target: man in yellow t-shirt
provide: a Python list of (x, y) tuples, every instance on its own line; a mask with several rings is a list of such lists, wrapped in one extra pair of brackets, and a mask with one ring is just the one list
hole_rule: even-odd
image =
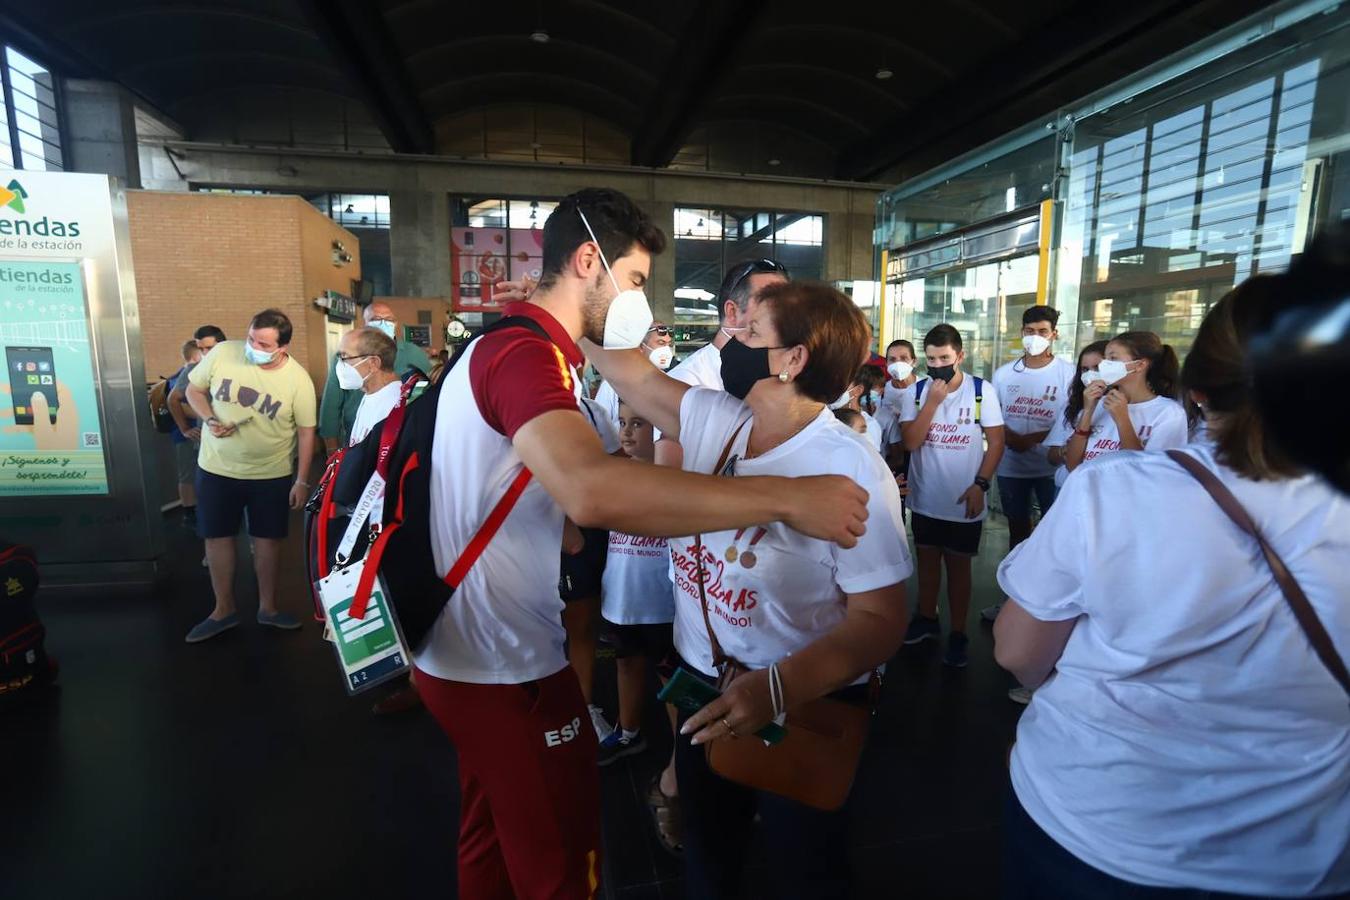
[[(316, 397), (312, 380), (304, 368), (287, 354), (293, 328), (286, 314), (272, 308), (254, 315), (244, 342), (227, 341), (216, 346), (190, 374), (186, 398), (203, 423), (197, 482), (199, 535), (204, 539), (215, 598), (214, 611), (187, 634), (189, 644), (206, 640), (238, 625), (233, 586), (236, 561), (235, 538), (246, 511), (260, 596), (257, 623), (287, 630), (299, 629), (300, 621), (277, 607), (281, 546), (288, 532), (289, 510), (300, 508), (307, 499), (309, 473), (315, 449)], [(298, 472), (292, 477), (292, 459), (298, 449)]]

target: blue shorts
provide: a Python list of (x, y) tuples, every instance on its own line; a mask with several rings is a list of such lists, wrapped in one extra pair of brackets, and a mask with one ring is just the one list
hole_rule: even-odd
[(1056, 497), (1057, 491), (1053, 475), (1036, 478), (1029, 478), (998, 476), (997, 480), (1003, 512), (1010, 521), (1030, 522), (1032, 517), (1031, 502), (1034, 493), (1042, 519), (1048, 512)]
[(217, 475), (198, 468), (196, 479), (198, 535), (204, 539), (232, 537), (237, 534), (246, 512), (249, 535), (255, 538), (284, 539), (287, 535), (290, 515), (289, 498), (293, 480), (290, 476), (257, 480), (238, 479)]

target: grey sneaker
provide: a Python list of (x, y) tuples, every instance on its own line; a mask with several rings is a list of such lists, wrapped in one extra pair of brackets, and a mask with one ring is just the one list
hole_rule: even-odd
[(1003, 606), (1003, 602), (998, 603), (982, 609), (980, 615), (983, 621), (991, 623), (995, 622)]
[(186, 643), (197, 643), (205, 641), (233, 628), (239, 624), (239, 619), (237, 613), (233, 613), (222, 619), (216, 620), (209, 617), (196, 625), (189, 631), (185, 639)]
[(1021, 686), (1008, 690), (1008, 698), (1014, 702), (1025, 706), (1030, 703), (1033, 695), (1033, 690)]
[(256, 618), (258, 624), (284, 630), (299, 630), (302, 626), (300, 621), (286, 612), (282, 611), (269, 615), (259, 611)]

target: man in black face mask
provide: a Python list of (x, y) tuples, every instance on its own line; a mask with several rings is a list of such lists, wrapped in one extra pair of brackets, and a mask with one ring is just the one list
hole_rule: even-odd
[(941, 323), (927, 334), (924, 341), (928, 378), (915, 384), (915, 400), (900, 411), (903, 445), (912, 454), (909, 472), (911, 525), (918, 556), (919, 604), (904, 641), (906, 645), (939, 638), (938, 603), (942, 564), (947, 568), (950, 633), (944, 663), (957, 668), (967, 664), (966, 624), (972, 592), (971, 560), (978, 550), (986, 510), (985, 497), (1005, 447), (1003, 419), (996, 390), (987, 390), (981, 378), (965, 375), (960, 368), (965, 359), (960, 332), (950, 325)]

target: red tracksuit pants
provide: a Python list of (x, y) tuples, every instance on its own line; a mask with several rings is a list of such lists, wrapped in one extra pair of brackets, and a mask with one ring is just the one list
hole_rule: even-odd
[(569, 665), (550, 677), (521, 684), (474, 684), (443, 680), (417, 670), (415, 683), (424, 702), (455, 746), (458, 753), (461, 807), (458, 859), (459, 896), (465, 900), (590, 900), (596, 896), (599, 879), (600, 816), (597, 742), (574, 670)]

